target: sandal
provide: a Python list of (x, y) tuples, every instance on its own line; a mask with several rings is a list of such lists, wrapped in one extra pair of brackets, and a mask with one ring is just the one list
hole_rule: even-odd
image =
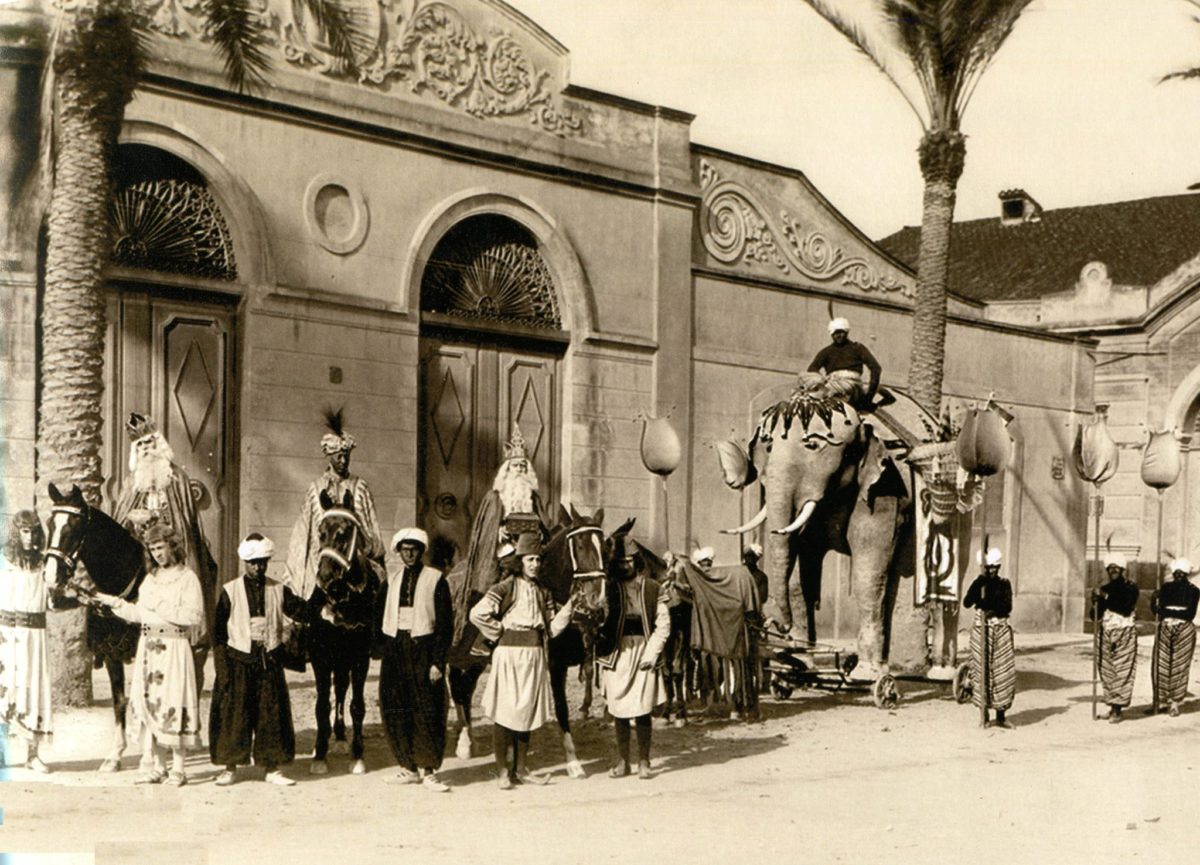
[(630, 764), (626, 763), (624, 764), (617, 764), (610, 768), (609, 772), (609, 776), (613, 778), (619, 778), (628, 777), (631, 773)]
[(134, 781), (135, 785), (159, 784), (163, 783), (167, 778), (167, 773), (160, 769), (154, 769), (149, 771), (143, 772), (136, 777)]
[(165, 782), (170, 786), (179, 787), (186, 785), (187, 781), (187, 775), (183, 772), (171, 771), (168, 775)]
[(531, 784), (541, 786), (549, 785), (552, 782), (550, 776), (546, 774), (536, 774), (531, 772), (519, 773), (515, 781), (519, 784)]

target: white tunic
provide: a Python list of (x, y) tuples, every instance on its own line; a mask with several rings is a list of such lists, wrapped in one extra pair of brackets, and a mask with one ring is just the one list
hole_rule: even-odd
[[(7, 724), (9, 735), (19, 734), (27, 738), (34, 733), (52, 733), (51, 686), (48, 661), (45, 629), (0, 624), (0, 720)], [(49, 588), (43, 580), (40, 569), (27, 569), (0, 556), (0, 611), (46, 615)]]
[[(537, 645), (524, 646), (498, 645), (492, 654), (491, 667), (482, 698), (482, 710), (495, 723), (513, 731), (534, 731), (554, 717), (545, 642), (542, 638)], [(496, 626), (500, 600), (493, 589), (471, 609), (470, 620), (490, 639), (495, 639), (504, 631), (542, 631), (545, 626), (534, 585), (525, 578), (515, 578), (512, 604)], [(570, 622), (572, 608), (568, 605), (559, 610), (551, 623), (550, 636), (557, 636)]]
[(171, 747), (191, 747), (199, 744), (200, 719), (196, 671), (187, 631), (192, 630), (203, 623), (204, 611), (202, 589), (197, 575), (185, 566), (176, 565), (158, 569), (148, 574), (139, 589), (137, 603), (119, 602), (113, 610), (123, 618), (144, 625), (132, 668), (130, 704), (135, 722), (148, 728), (160, 744)]

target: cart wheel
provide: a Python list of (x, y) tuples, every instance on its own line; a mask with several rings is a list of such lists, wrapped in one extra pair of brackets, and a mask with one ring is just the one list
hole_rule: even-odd
[(956, 670), (952, 682), (952, 693), (957, 703), (965, 704), (971, 701), (973, 694), (973, 684), (969, 664), (964, 663), (959, 665)]
[(896, 707), (900, 699), (900, 693), (895, 678), (889, 674), (884, 674), (872, 685), (872, 696), (875, 706), (882, 709), (892, 709)]
[(770, 685), (770, 689), (772, 693), (777, 699), (786, 700), (792, 695), (793, 689), (777, 678), (772, 678)]

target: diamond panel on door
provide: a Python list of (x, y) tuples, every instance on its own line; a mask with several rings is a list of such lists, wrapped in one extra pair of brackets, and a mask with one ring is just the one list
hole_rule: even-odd
[(557, 456), (555, 452), (553, 430), (556, 414), (554, 382), (555, 357), (500, 352), (500, 386), (501, 402), (499, 416), (506, 439), (515, 424), (519, 427), (525, 439), (527, 452), (543, 490), (557, 489)]
[(422, 388), (424, 396), (424, 427), (422, 431), (422, 524), (430, 536), (431, 543), (451, 543), (459, 556), (465, 554), (471, 521), (476, 503), (472, 501), (476, 467), (474, 456), (476, 349), (432, 343), (425, 351), (422, 372)]

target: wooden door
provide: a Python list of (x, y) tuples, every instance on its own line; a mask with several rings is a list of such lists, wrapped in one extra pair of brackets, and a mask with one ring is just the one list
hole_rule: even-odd
[(558, 430), (557, 359), (553, 354), (515, 350), (492, 344), (425, 338), (422, 343), (421, 456), (419, 521), (430, 535), (431, 545), (439, 542), (452, 544), (456, 559), (466, 553), (471, 526), (483, 498), (490, 489), (515, 424), (525, 437), (527, 453), (539, 480), (542, 499), (555, 508), (558, 500)]
[(234, 315), (231, 307), (221, 304), (196, 303), (131, 292), (117, 292), (110, 299), (107, 439), (110, 443), (106, 491), (109, 502), (115, 502), (128, 471), (129, 440), (124, 425), (131, 411), (150, 414), (174, 452), (176, 461), (189, 476), (212, 555), (218, 564), (220, 582), (236, 576), (236, 492), (230, 404), (234, 367)]

